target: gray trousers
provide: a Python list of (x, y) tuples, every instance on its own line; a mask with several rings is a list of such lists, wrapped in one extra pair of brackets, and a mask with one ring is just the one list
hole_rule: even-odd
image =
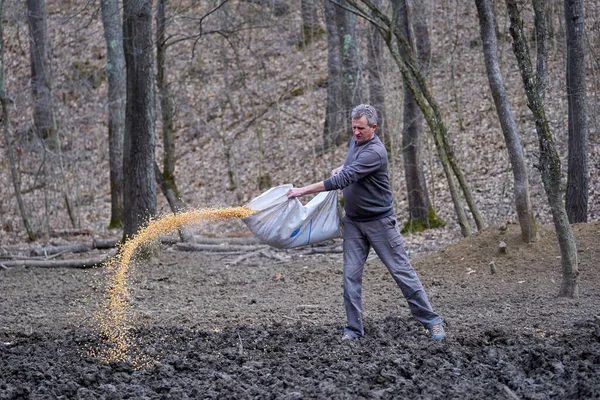
[(356, 336), (364, 336), (362, 302), (362, 281), (364, 266), (371, 247), (373, 248), (392, 276), (399, 287), (407, 302), (413, 317), (427, 327), (442, 323), (440, 316), (433, 311), (421, 282), (410, 262), (399, 231), (396, 216), (392, 215), (378, 220), (363, 222), (354, 221), (347, 217), (343, 218), (344, 233), (343, 250), (343, 271), (344, 303), (347, 316), (347, 324), (343, 332)]

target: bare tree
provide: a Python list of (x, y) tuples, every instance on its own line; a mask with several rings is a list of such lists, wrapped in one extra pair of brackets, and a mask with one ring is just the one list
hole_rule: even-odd
[[(396, 24), (396, 17), (398, 13), (398, 3), (394, 1), (394, 7), (391, 18), (387, 16), (369, 0), (346, 0), (352, 11), (376, 25), (386, 44), (394, 61), (399, 68), (406, 84), (420, 107), (430, 128), (439, 157), (442, 164), (462, 234), (466, 236), (470, 235), (471, 229), (462, 206), (460, 197), (453, 175), (454, 173), (478, 228), (482, 230), (485, 224), (475, 202), (463, 172), (459, 165), (448, 140), (448, 131), (439, 105), (435, 99), (419, 66), (414, 52), (405, 36)], [(371, 16), (372, 12), (376, 17)]]
[(328, 84), (327, 89), (326, 114), (323, 136), (323, 146), (325, 151), (343, 141), (345, 124), (344, 119), (348, 117), (343, 114), (343, 110), (341, 106), (341, 58), (339, 50), (340, 44), (340, 37), (336, 26), (335, 9), (336, 6), (328, 0), (324, 0), (325, 18), (327, 34), (328, 52), (327, 69), (328, 67)]
[(579, 293), (579, 281), (578, 260), (576, 244), (567, 215), (561, 189), (561, 163), (546, 116), (544, 106), (537, 87), (526, 41), (519, 9), (516, 0), (506, 0), (510, 21), (510, 31), (513, 38), (513, 49), (521, 73), (528, 102), (528, 106), (535, 118), (540, 151), (539, 166), (544, 187), (550, 205), (561, 254), (561, 258), (563, 274), (563, 282), (559, 293), (563, 296), (578, 297)]
[(329, 75), (328, 79), (329, 85), (333, 85), (328, 92), (327, 109), (327, 114), (324, 133), (324, 148), (327, 149), (332, 146), (337, 146), (347, 143), (351, 134), (351, 127), (349, 116), (352, 108), (362, 102), (361, 77), (362, 73), (360, 60), (358, 40), (356, 32), (356, 16), (343, 7), (336, 4), (328, 4), (327, 0), (325, 5), (328, 36), (328, 69)]
[[(393, 150), (391, 147), (392, 142), (391, 138), (392, 132), (389, 128), (385, 107), (384, 75), (382, 69), (384, 65), (383, 55), (384, 43), (380, 35), (375, 26), (369, 23), (367, 37), (367, 47), (368, 61), (366, 64), (366, 68), (368, 75), (369, 103), (378, 111), (378, 119), (377, 134), (385, 145), (389, 153)], [(379, 7), (382, 7), (382, 0), (375, 0), (375, 4)]]
[(336, 143), (337, 145), (347, 143), (351, 133), (351, 122), (349, 117), (351, 112), (354, 107), (362, 102), (362, 70), (359, 49), (360, 47), (356, 30), (356, 15), (341, 7), (335, 6), (335, 18), (339, 39), (340, 37), (339, 48), (341, 59), (341, 69), (340, 73), (341, 81), (341, 112), (343, 116), (343, 122), (345, 126), (344, 134)]
[[(475, 0), (479, 18), (481, 35), (486, 69), (492, 95), (506, 144), (509, 157), (512, 167), (514, 180), (516, 209), (521, 229), (522, 240), (528, 244), (537, 240), (537, 227), (529, 195), (529, 184), (526, 163), (517, 127), (506, 92), (498, 58), (498, 50), (493, 7), (489, 0)], [(539, 96), (543, 95), (540, 90)]]
[(26, 210), (24, 201), (22, 196), (20, 180), (13, 151), (9, 133), (9, 106), (10, 100), (6, 94), (5, 83), (5, 75), (6, 71), (5, 64), (5, 53), (4, 30), (4, 7), (5, 1), (1, 0), (0, 3), (0, 100), (2, 111), (3, 134), (5, 142), (5, 151), (9, 162), (11, 173), (11, 178), (15, 192), (17, 202), (23, 223), (30, 241), (35, 240), (35, 235), (29, 221), (29, 215)]
[(176, 162), (175, 145), (174, 110), (173, 101), (167, 76), (167, 66), (166, 62), (167, 48), (167, 37), (166, 30), (167, 26), (166, 9), (168, 4), (168, 0), (158, 0), (156, 10), (156, 57), (157, 71), (156, 80), (159, 94), (162, 123), (162, 134), (164, 151), (163, 158), (163, 166), (162, 177), (167, 190), (173, 192), (166, 197), (175, 201), (168, 201), (174, 214), (184, 207), (179, 197), (179, 192), (175, 180), (175, 166)]
[(587, 123), (588, 113), (586, 90), (585, 35), (584, 10), (583, 0), (564, 0), (567, 52), (567, 66), (566, 81), (568, 105), (568, 170), (566, 208), (570, 223), (587, 222), (589, 178), (588, 155), (588, 127)]
[(34, 127), (36, 131), (43, 138), (48, 140), (48, 147), (53, 148), (58, 147), (58, 135), (55, 124), (52, 100), (51, 85), (51, 76), (49, 56), (49, 41), (47, 27), (47, 14), (45, 4), (45, 0), (27, 0), (27, 12), (29, 32), (31, 67), (31, 78), (33, 99), (34, 115)]
[(109, 228), (121, 227), (123, 223), (123, 145), (125, 125), (126, 80), (125, 59), (123, 45), (123, 32), (121, 15), (118, 0), (101, 0), (102, 17), (107, 53), (107, 62), (106, 66), (108, 89), (108, 130), (111, 198), (111, 215)]
[[(408, 220), (404, 226), (404, 231), (418, 231), (429, 228), (442, 226), (443, 222), (437, 218), (430, 201), (423, 166), (422, 150), (423, 146), (423, 115), (406, 82), (403, 87), (404, 95), (404, 104), (402, 141), (403, 157), (408, 203)], [(424, 76), (428, 76), (431, 50), (423, 3), (409, 0), (400, 0), (397, 5), (398, 13), (397, 19), (399, 27), (403, 32), (415, 55)]]
[(123, 35), (127, 77), (127, 86), (126, 119), (124, 141), (124, 236), (127, 237), (135, 234), (151, 216), (155, 215), (157, 207), (156, 198), (156, 186), (154, 170), (155, 156), (155, 106), (152, 27), (152, 0), (124, 0), (123, 5), (124, 14)]

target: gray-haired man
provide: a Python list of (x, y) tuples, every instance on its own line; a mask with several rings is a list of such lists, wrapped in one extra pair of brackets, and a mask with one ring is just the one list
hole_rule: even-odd
[(343, 219), (344, 229), (344, 254), (343, 269), (344, 301), (347, 317), (347, 322), (341, 341), (356, 339), (364, 336), (362, 304), (362, 278), (365, 261), (372, 247), (389, 271), (402, 292), (414, 317), (428, 329), (432, 340), (439, 341), (446, 337), (440, 316), (433, 311), (421, 282), (409, 260), (398, 227), (397, 219), (394, 213), (392, 195), (389, 184), (387, 151), (375, 132), (377, 125), (377, 112), (372, 106), (363, 104), (354, 108), (351, 115), (353, 136), (343, 165), (333, 170), (329, 179), (300, 188), (293, 188), (286, 194), (290, 198), (331, 190), (343, 189), (345, 215)]

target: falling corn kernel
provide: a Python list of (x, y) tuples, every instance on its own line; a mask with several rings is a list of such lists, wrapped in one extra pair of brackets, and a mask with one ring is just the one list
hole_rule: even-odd
[(132, 359), (132, 350), (134, 346), (134, 340), (131, 332), (132, 324), (130, 319), (128, 278), (129, 266), (137, 251), (141, 246), (151, 244), (160, 236), (182, 228), (186, 226), (209, 220), (221, 220), (246, 217), (256, 211), (244, 207), (230, 207), (226, 208), (211, 208), (195, 210), (175, 215), (171, 214), (150, 222), (135, 235), (121, 245), (119, 252), (105, 264), (108, 275), (108, 280), (100, 313), (97, 315), (103, 346), (100, 352), (102, 360), (108, 363)]

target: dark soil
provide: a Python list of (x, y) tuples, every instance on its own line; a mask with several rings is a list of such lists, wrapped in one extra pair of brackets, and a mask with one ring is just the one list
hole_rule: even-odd
[[(257, 256), (234, 265), (235, 255), (179, 252), (167, 247), (152, 261), (138, 263), (132, 272), (131, 296), (139, 354), (157, 362), (143, 368), (134, 368), (131, 362), (105, 364), (88, 352), (100, 344), (92, 319), (101, 294), (103, 270), (12, 268), (1, 272), (0, 323), (0, 399), (48, 399), (345, 398), (480, 399), (600, 399), (600, 223), (576, 225), (581, 275), (580, 299), (557, 297), (561, 281), (560, 261), (554, 233), (544, 228), (539, 244), (520, 245), (518, 227), (491, 228), (438, 252), (413, 260), (436, 310), (442, 314), (447, 324), (447, 341), (432, 343), (417, 322), (412, 319), (398, 290), (376, 256), (369, 259), (365, 273), (364, 296), (366, 338), (350, 344), (339, 343), (345, 318), (342, 303), (340, 254), (302, 256), (297, 252), (280, 253), (285, 262)], [(498, 254), (498, 241), (507, 243), (508, 254)], [(489, 273), (492, 260), (497, 273)]]

